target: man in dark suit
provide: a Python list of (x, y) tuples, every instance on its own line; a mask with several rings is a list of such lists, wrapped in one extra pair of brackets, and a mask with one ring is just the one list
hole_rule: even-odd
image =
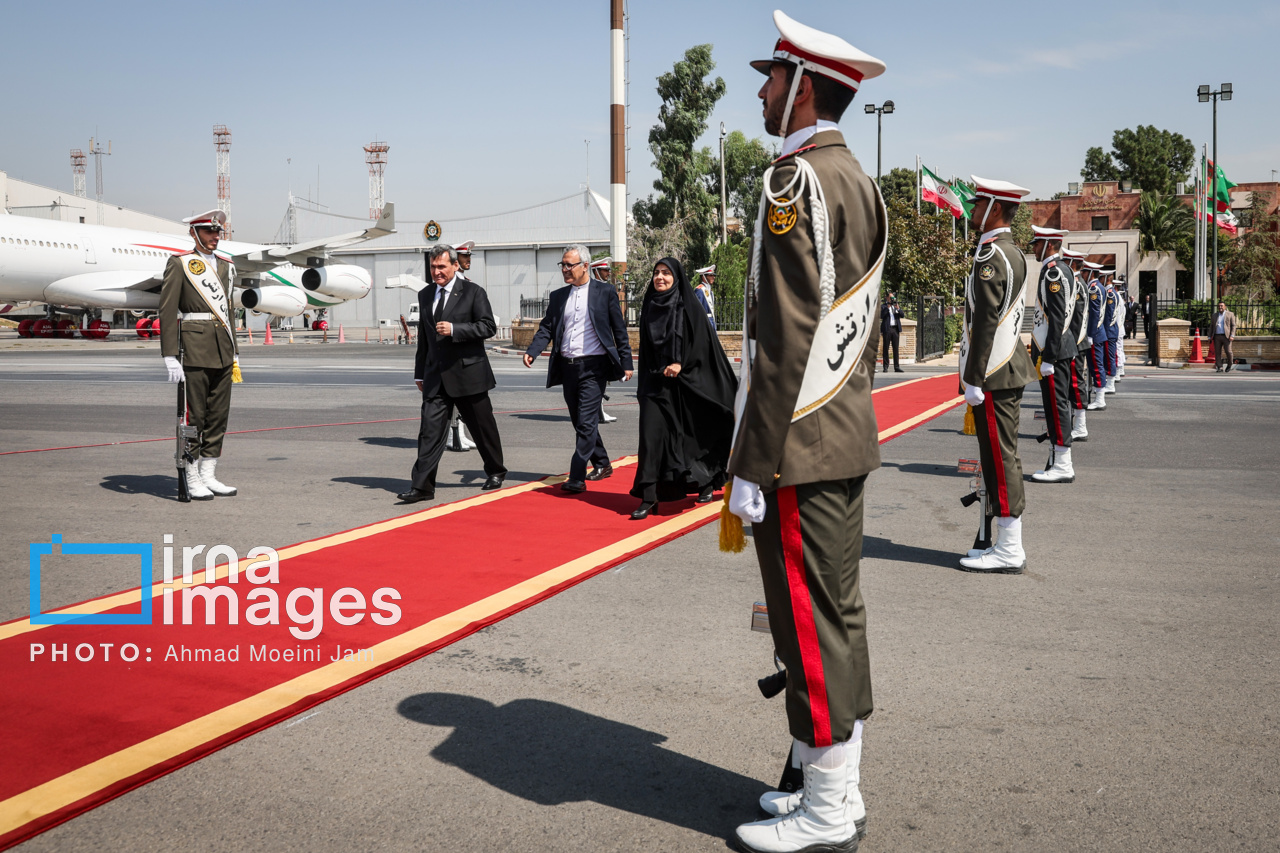
[(892, 347), (894, 372), (903, 372), (899, 365), (899, 338), (902, 327), (901, 322), (906, 315), (899, 306), (895, 294), (890, 293), (880, 312), (880, 331), (882, 342), (882, 372), (888, 372), (890, 346)]
[[(541, 324), (523, 358), (526, 367), (530, 367), (549, 342), (552, 346), (546, 387), (561, 385), (576, 433), (576, 448), (570, 464), (569, 479), (560, 486), (565, 492), (578, 493), (586, 491), (585, 481), (603, 479), (613, 474), (610, 460), (599, 435), (598, 426), (606, 381), (631, 380), (633, 365), (627, 330), (616, 291), (610, 284), (592, 279), (589, 274), (590, 253), (584, 245), (574, 245), (566, 248), (559, 266), (566, 286), (552, 292)], [(593, 464), (591, 473), (586, 472), (588, 460)]]
[(417, 459), (412, 469), (412, 488), (396, 497), (410, 503), (434, 498), (436, 476), (454, 407), (474, 436), (488, 476), (481, 490), (500, 489), (506, 475), (500, 439), (488, 391), (497, 384), (485, 352), (484, 341), (496, 334), (496, 325), (485, 289), (459, 274), (458, 254), (451, 246), (437, 245), (429, 251), (429, 273), (433, 284), (421, 290), (419, 297), (421, 325), (415, 362), (415, 381), (423, 396)]

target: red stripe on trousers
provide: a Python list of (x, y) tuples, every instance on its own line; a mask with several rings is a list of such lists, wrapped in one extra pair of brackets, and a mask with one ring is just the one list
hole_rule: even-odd
[(1079, 386), (1077, 363), (1073, 358), (1070, 365), (1071, 375), (1071, 388), (1074, 408), (1079, 409), (1085, 408), (1085, 404), (1082, 401)]
[(1049, 397), (1052, 402), (1051, 411), (1052, 409), (1051, 422), (1055, 434), (1055, 443), (1060, 446), (1065, 443), (1062, 438), (1062, 424), (1057, 407), (1055, 381), (1056, 373), (1045, 377), (1048, 381)]
[(983, 403), (987, 415), (986, 423), (997, 483), (997, 502), (998, 516), (1009, 518), (1010, 514), (1005, 473), (993, 405), (989, 399)]
[(803, 554), (803, 544), (795, 486), (778, 488), (777, 495), (784, 560), (790, 593), (792, 612), (808, 695), (816, 747), (832, 746), (830, 717), (821, 652), (814, 619)]

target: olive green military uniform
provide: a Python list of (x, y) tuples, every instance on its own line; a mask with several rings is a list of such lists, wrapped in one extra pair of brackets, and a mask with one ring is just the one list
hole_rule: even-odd
[[(787, 710), (792, 736), (816, 747), (849, 740), (855, 721), (873, 712), (865, 613), (859, 582), (865, 477), (880, 464), (878, 432), (870, 395), (878, 342), (878, 293), (869, 293), (858, 317), (871, 328), (862, 353), (846, 383), (824, 406), (792, 422), (820, 312), (820, 274), (813, 233), (812, 196), (806, 194), (791, 208), (767, 204), (758, 277), (748, 315), (749, 333), (757, 342), (747, 397), (730, 462), (731, 474), (762, 487), (767, 508), (764, 520), (752, 526), (776, 651), (788, 671)], [(811, 164), (821, 184), (827, 204), (837, 298), (863, 279), (877, 258), (884, 235), (879, 195), (837, 130), (819, 131), (807, 146), (777, 161), (769, 182), (775, 194), (794, 179), (799, 157)]]
[(1008, 357), (998, 365), (990, 364), (1000, 320), (1007, 317), (1015, 330), (1020, 330), (1024, 311), (1026, 260), (1006, 227), (978, 246), (966, 289), (965, 327), (968, 333), (962, 380), (965, 384), (981, 388), (985, 396), (984, 402), (973, 409), (983, 475), (988, 496), (989, 514), (1003, 517), (1020, 517), (1025, 507), (1024, 483), (1018, 445), (1021, 400), (1025, 386), (1037, 378), (1038, 372), (1019, 336)]
[[(177, 357), (181, 348), (190, 423), (200, 429), (200, 447), (192, 451), (195, 457), (220, 458), (230, 410), (233, 366), (237, 352), (233, 332), (226, 329), (220, 319), (179, 320), (181, 314), (212, 314), (212, 309), (188, 279), (182, 264), (200, 255), (190, 254), (170, 258), (165, 269), (160, 299), (161, 356)], [(228, 308), (232, 306), (229, 264), (219, 258), (216, 272), (226, 292)]]

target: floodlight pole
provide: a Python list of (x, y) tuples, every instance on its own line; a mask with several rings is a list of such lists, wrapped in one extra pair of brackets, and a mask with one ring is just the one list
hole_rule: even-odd
[(725, 122), (720, 122), (720, 183), (721, 197), (720, 201), (721, 239), (721, 245), (727, 244), (727, 203), (725, 155), (726, 129)]
[(1201, 85), (1197, 92), (1200, 102), (1212, 100), (1212, 153), (1213, 173), (1210, 177), (1209, 195), (1212, 199), (1213, 209), (1210, 213), (1210, 223), (1213, 229), (1212, 276), (1210, 291), (1211, 302), (1216, 302), (1218, 298), (1218, 230), (1216, 206), (1217, 202), (1216, 193), (1218, 185), (1218, 172), (1220, 168), (1217, 152), (1217, 110), (1218, 100), (1232, 100), (1233, 88), (1232, 83), (1223, 83), (1217, 91), (1212, 91), (1209, 85)]
[(894, 101), (888, 100), (878, 107), (873, 104), (868, 104), (863, 108), (866, 114), (876, 113), (877, 117), (877, 186), (881, 188), (882, 164), (881, 154), (882, 150), (882, 117), (884, 113), (892, 114), (895, 109)]

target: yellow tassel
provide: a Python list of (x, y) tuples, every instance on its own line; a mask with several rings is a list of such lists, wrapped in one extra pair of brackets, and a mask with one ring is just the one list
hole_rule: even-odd
[(746, 545), (742, 519), (728, 510), (732, 483), (726, 483), (720, 515), (719, 546), (722, 552), (731, 553), (740, 553), (745, 549)]
[(243, 376), (239, 365), (238, 360), (233, 361), (232, 374), (232, 384), (241, 383), (243, 380)]
[(964, 419), (963, 434), (968, 435), (976, 435), (976, 425), (972, 406), (966, 406), (966, 411)]

